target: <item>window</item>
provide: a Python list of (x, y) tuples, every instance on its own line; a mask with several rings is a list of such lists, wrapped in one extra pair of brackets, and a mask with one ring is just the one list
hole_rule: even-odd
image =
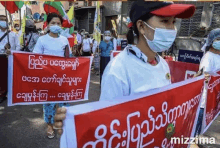
[(182, 19), (181, 24), (180, 32), (179, 36), (189, 36), (198, 30), (199, 26), (200, 28), (202, 14), (203, 8), (203, 6), (198, 6), (196, 9), (195, 14), (189, 19)]

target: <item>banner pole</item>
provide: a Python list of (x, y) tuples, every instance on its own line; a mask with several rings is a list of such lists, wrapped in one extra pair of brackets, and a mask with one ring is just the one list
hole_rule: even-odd
[[(5, 3), (5, 12), (6, 18), (7, 28), (7, 32), (9, 31), (8, 27), (9, 29), (8, 19), (8, 15), (6, 7), (7, 7), (6, 0)], [(8, 44), (10, 44), (9, 41), (9, 32), (7, 35)]]

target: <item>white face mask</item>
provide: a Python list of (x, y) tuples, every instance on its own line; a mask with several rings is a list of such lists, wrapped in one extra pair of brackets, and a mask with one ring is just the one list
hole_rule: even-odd
[(152, 41), (148, 40), (146, 36), (144, 34), (144, 37), (146, 40), (148, 44), (148, 45), (152, 51), (157, 52), (162, 52), (168, 50), (172, 45), (175, 40), (177, 33), (177, 31), (176, 30), (172, 30), (159, 28), (155, 28), (155, 29), (149, 25), (145, 22), (144, 22), (147, 26), (155, 31), (154, 34), (154, 39)]
[(7, 28), (7, 24), (6, 21), (0, 21), (0, 26), (3, 28)]
[(107, 41), (108, 41), (112, 38), (110, 36), (106, 36), (105, 39)]
[(15, 27), (16, 30), (18, 31), (20, 28), (19, 27)]

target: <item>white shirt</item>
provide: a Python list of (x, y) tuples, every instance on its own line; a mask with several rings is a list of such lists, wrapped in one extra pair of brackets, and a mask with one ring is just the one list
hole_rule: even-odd
[[(168, 65), (166, 61), (161, 57), (159, 55), (159, 63), (155, 66), (150, 65), (147, 61), (147, 57), (135, 46), (133, 46), (129, 45), (116, 57), (112, 60), (109, 63), (105, 69), (104, 72), (102, 79), (100, 100), (109, 100), (114, 99), (117, 97), (127, 96), (138, 93), (165, 86), (171, 84), (171, 79), (166, 78), (167, 74), (170, 74), (170, 70)], [(133, 50), (135, 50), (137, 56), (136, 56), (127, 50), (129, 46), (131, 46)], [(143, 62), (140, 58), (141, 56), (144, 60)]]
[(117, 39), (115, 38), (113, 38), (113, 43), (114, 51), (118, 50), (117, 49)]
[(95, 52), (98, 46), (98, 43), (95, 39), (93, 43), (93, 48), (92, 49), (94, 55), (95, 53)]
[(82, 43), (82, 39), (81, 35), (77, 33), (77, 43), (80, 44)]
[[(11, 31), (9, 34), (9, 42), (11, 46), (11, 50), (15, 50), (19, 51), (20, 49), (20, 42), (18, 36), (16, 35), (17, 34)], [(8, 43), (8, 39), (6, 35), (4, 38), (0, 43), (0, 50), (3, 51), (4, 51), (4, 46)], [(4, 31), (0, 30), (0, 38), (8, 31), (2, 32)]]
[(68, 40), (66, 37), (60, 35), (58, 38), (56, 38), (52, 37), (48, 34), (45, 35), (38, 38), (40, 39), (38, 39), (33, 51), (33, 53), (37, 53), (49, 55), (59, 56), (64, 57), (64, 51), (66, 50), (64, 50), (67, 44), (69, 47), (69, 54), (73, 53), (71, 52)]
[(88, 39), (83, 39), (83, 51), (85, 52), (89, 52), (91, 49), (90, 45), (92, 42), (91, 38), (86, 38)]
[(203, 56), (203, 57), (201, 61), (199, 69), (205, 68), (203, 70), (204, 72), (208, 72), (212, 73), (215, 72), (220, 69), (220, 55), (213, 53), (209, 51)]
[[(220, 55), (213, 53), (209, 51), (203, 56), (203, 57), (201, 61), (199, 69), (202, 70), (200, 69), (204, 68), (203, 70), (204, 72), (213, 73), (217, 71), (218, 70), (220, 70)], [(204, 89), (204, 91), (202, 97), (202, 101), (200, 107), (203, 108), (204, 108), (206, 104), (207, 90), (208, 89)]]

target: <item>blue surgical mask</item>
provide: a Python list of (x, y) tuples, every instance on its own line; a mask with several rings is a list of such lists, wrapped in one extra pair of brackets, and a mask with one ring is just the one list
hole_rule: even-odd
[(145, 38), (148, 44), (148, 45), (152, 51), (157, 52), (162, 52), (168, 50), (172, 45), (175, 40), (177, 33), (177, 31), (175, 30), (166, 29), (158, 28), (155, 29), (149, 25), (145, 22), (144, 22), (147, 26), (155, 31), (154, 34), (154, 39), (152, 41), (148, 40), (146, 36), (144, 35)]
[(220, 41), (214, 41), (212, 45), (214, 49), (219, 50), (220, 50)]
[(57, 25), (52, 25), (54, 26), (50, 26), (49, 28), (52, 33), (57, 33), (55, 34), (60, 33), (61, 33), (62, 29), (61, 27)]
[(0, 26), (3, 28), (7, 28), (7, 24), (6, 21), (0, 21)]

